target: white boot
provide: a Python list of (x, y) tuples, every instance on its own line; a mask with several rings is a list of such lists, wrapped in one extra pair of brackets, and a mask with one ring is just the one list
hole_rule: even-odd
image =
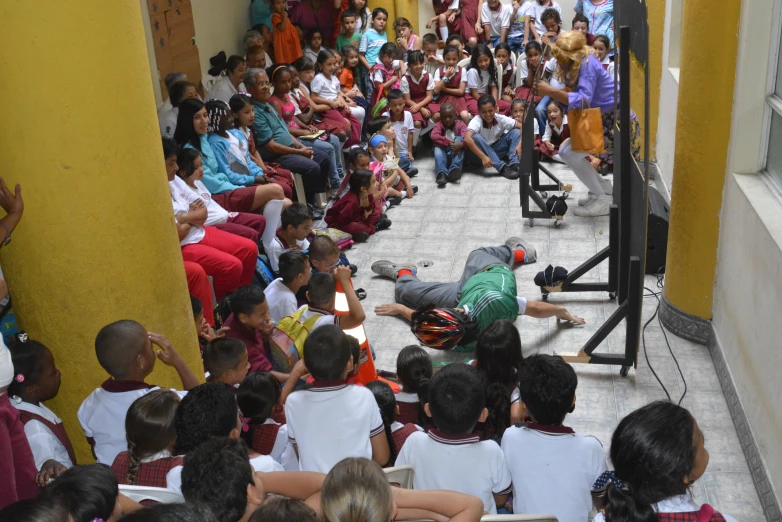
[(588, 192), (588, 196), (579, 199), (578, 201), (578, 205), (581, 206), (586, 206), (592, 201), (598, 197), (597, 194), (591, 193), (593, 192)]
[(579, 207), (574, 210), (574, 215), (582, 217), (592, 217), (605, 216), (609, 215), (609, 208), (612, 203), (612, 196), (606, 195), (601, 195), (583, 207)]
[(613, 186), (611, 181), (610, 181), (606, 178), (602, 176), (599, 176), (599, 180), (600, 184), (604, 191), (606, 195), (612, 195), (613, 193)]

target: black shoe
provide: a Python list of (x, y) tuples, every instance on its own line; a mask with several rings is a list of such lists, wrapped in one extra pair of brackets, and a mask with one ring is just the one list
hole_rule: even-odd
[(454, 168), (448, 173), (447, 177), (447, 181), (450, 182), (454, 182), (460, 180), (460, 179), (462, 175), (462, 169), (460, 168)]
[(414, 195), (418, 193), (419, 189), (419, 187), (417, 186), (412, 186), (413, 191)]
[(375, 227), (377, 231), (379, 231), (387, 229), (391, 226), (392, 223), (390, 219), (386, 218), (381, 218), (377, 223)]
[(382, 213), (380, 217), (380, 219), (387, 218), (387, 215), (384, 213)]
[(443, 172), (438, 172), (436, 175), (436, 183), (439, 189), (445, 187), (448, 182), (448, 178), (446, 174)]
[(405, 173), (411, 178), (417, 175), (419, 171), (416, 167), (412, 167)]
[(353, 264), (350, 264), (348, 265), (351, 271), (351, 276), (355, 275), (357, 273), (358, 269), (358, 267), (357, 266)]
[(507, 179), (511, 180), (515, 180), (519, 178), (518, 163), (513, 165), (507, 165), (502, 168), (500, 174)]
[(394, 206), (398, 205), (402, 202), (402, 198), (399, 196), (392, 196), (387, 199), (388, 203), (389, 201), (390, 206)]
[(368, 233), (362, 232), (358, 234), (354, 234), (352, 237), (354, 242), (357, 243), (361, 243), (365, 242), (369, 239), (370, 235)]

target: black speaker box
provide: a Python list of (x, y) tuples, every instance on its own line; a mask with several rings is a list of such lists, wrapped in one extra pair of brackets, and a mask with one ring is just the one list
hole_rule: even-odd
[(670, 207), (658, 190), (649, 186), (648, 219), (647, 248), (646, 259), (646, 268), (645, 270), (647, 274), (657, 274), (658, 272), (664, 272), (666, 260), (668, 231), (669, 225)]

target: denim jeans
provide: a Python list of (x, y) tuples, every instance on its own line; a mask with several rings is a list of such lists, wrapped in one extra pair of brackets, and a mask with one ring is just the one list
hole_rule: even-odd
[(543, 130), (546, 128), (547, 120), (548, 119), (546, 106), (552, 99), (548, 96), (544, 96), (536, 106), (535, 111), (539, 126), (539, 129)]
[(408, 156), (406, 153), (400, 153), (400, 156), (398, 164), (399, 168), (406, 172), (410, 169), (413, 165)]
[(523, 46), (524, 40), (524, 36), (519, 36), (517, 37), (508, 37), (506, 41), (511, 48), (512, 52), (515, 53), (517, 58), (522, 53), (525, 51), (524, 44)]
[[(450, 147), (446, 147), (434, 146), (435, 172), (437, 174), (442, 172), (448, 174), (454, 169), (462, 169), (464, 157), (464, 150), (458, 153), (454, 152)], [(456, 137), (454, 142), (463, 142), (463, 137)]]
[(324, 141), (319, 139), (311, 140), (299, 140), (306, 145), (311, 147), (316, 150), (320, 150), (328, 155), (331, 168), (330, 171), (329, 182), (330, 188), (334, 189), (338, 188), (344, 175), (342, 160), (341, 146), (338, 138), (331, 134), (328, 141)]
[[(490, 145), (483, 136), (479, 134), (474, 134), (472, 138), (474, 142), (483, 153), (490, 158), (495, 169), (499, 172), (507, 165), (511, 166), (519, 164), (519, 159), (515, 151), (520, 139), (520, 129), (514, 128)], [(507, 163), (501, 160), (506, 156), (509, 158)]]
[(490, 42), (492, 47), (496, 48), (497, 45), (499, 45), (501, 37), (499, 36), (495, 36), (497, 37), (490, 37), (489, 40)]

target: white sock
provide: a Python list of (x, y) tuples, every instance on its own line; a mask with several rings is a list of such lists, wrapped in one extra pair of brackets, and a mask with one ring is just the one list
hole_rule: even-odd
[(527, 303), (527, 299), (523, 297), (517, 296), (516, 295), (516, 299), (518, 304), (519, 311), (518, 315), (523, 315), (526, 310)]
[(383, 208), (384, 211), (388, 210), (389, 206), (390, 208), (390, 203), (387, 201), (386, 201)]
[(401, 193), (400, 197), (404, 199), (405, 198), (407, 197), (407, 193), (406, 190), (402, 190)]
[(446, 26), (444, 27), (440, 27), (439, 30), (443, 41), (447, 40), (447, 39), (449, 35), (448, 27)]

